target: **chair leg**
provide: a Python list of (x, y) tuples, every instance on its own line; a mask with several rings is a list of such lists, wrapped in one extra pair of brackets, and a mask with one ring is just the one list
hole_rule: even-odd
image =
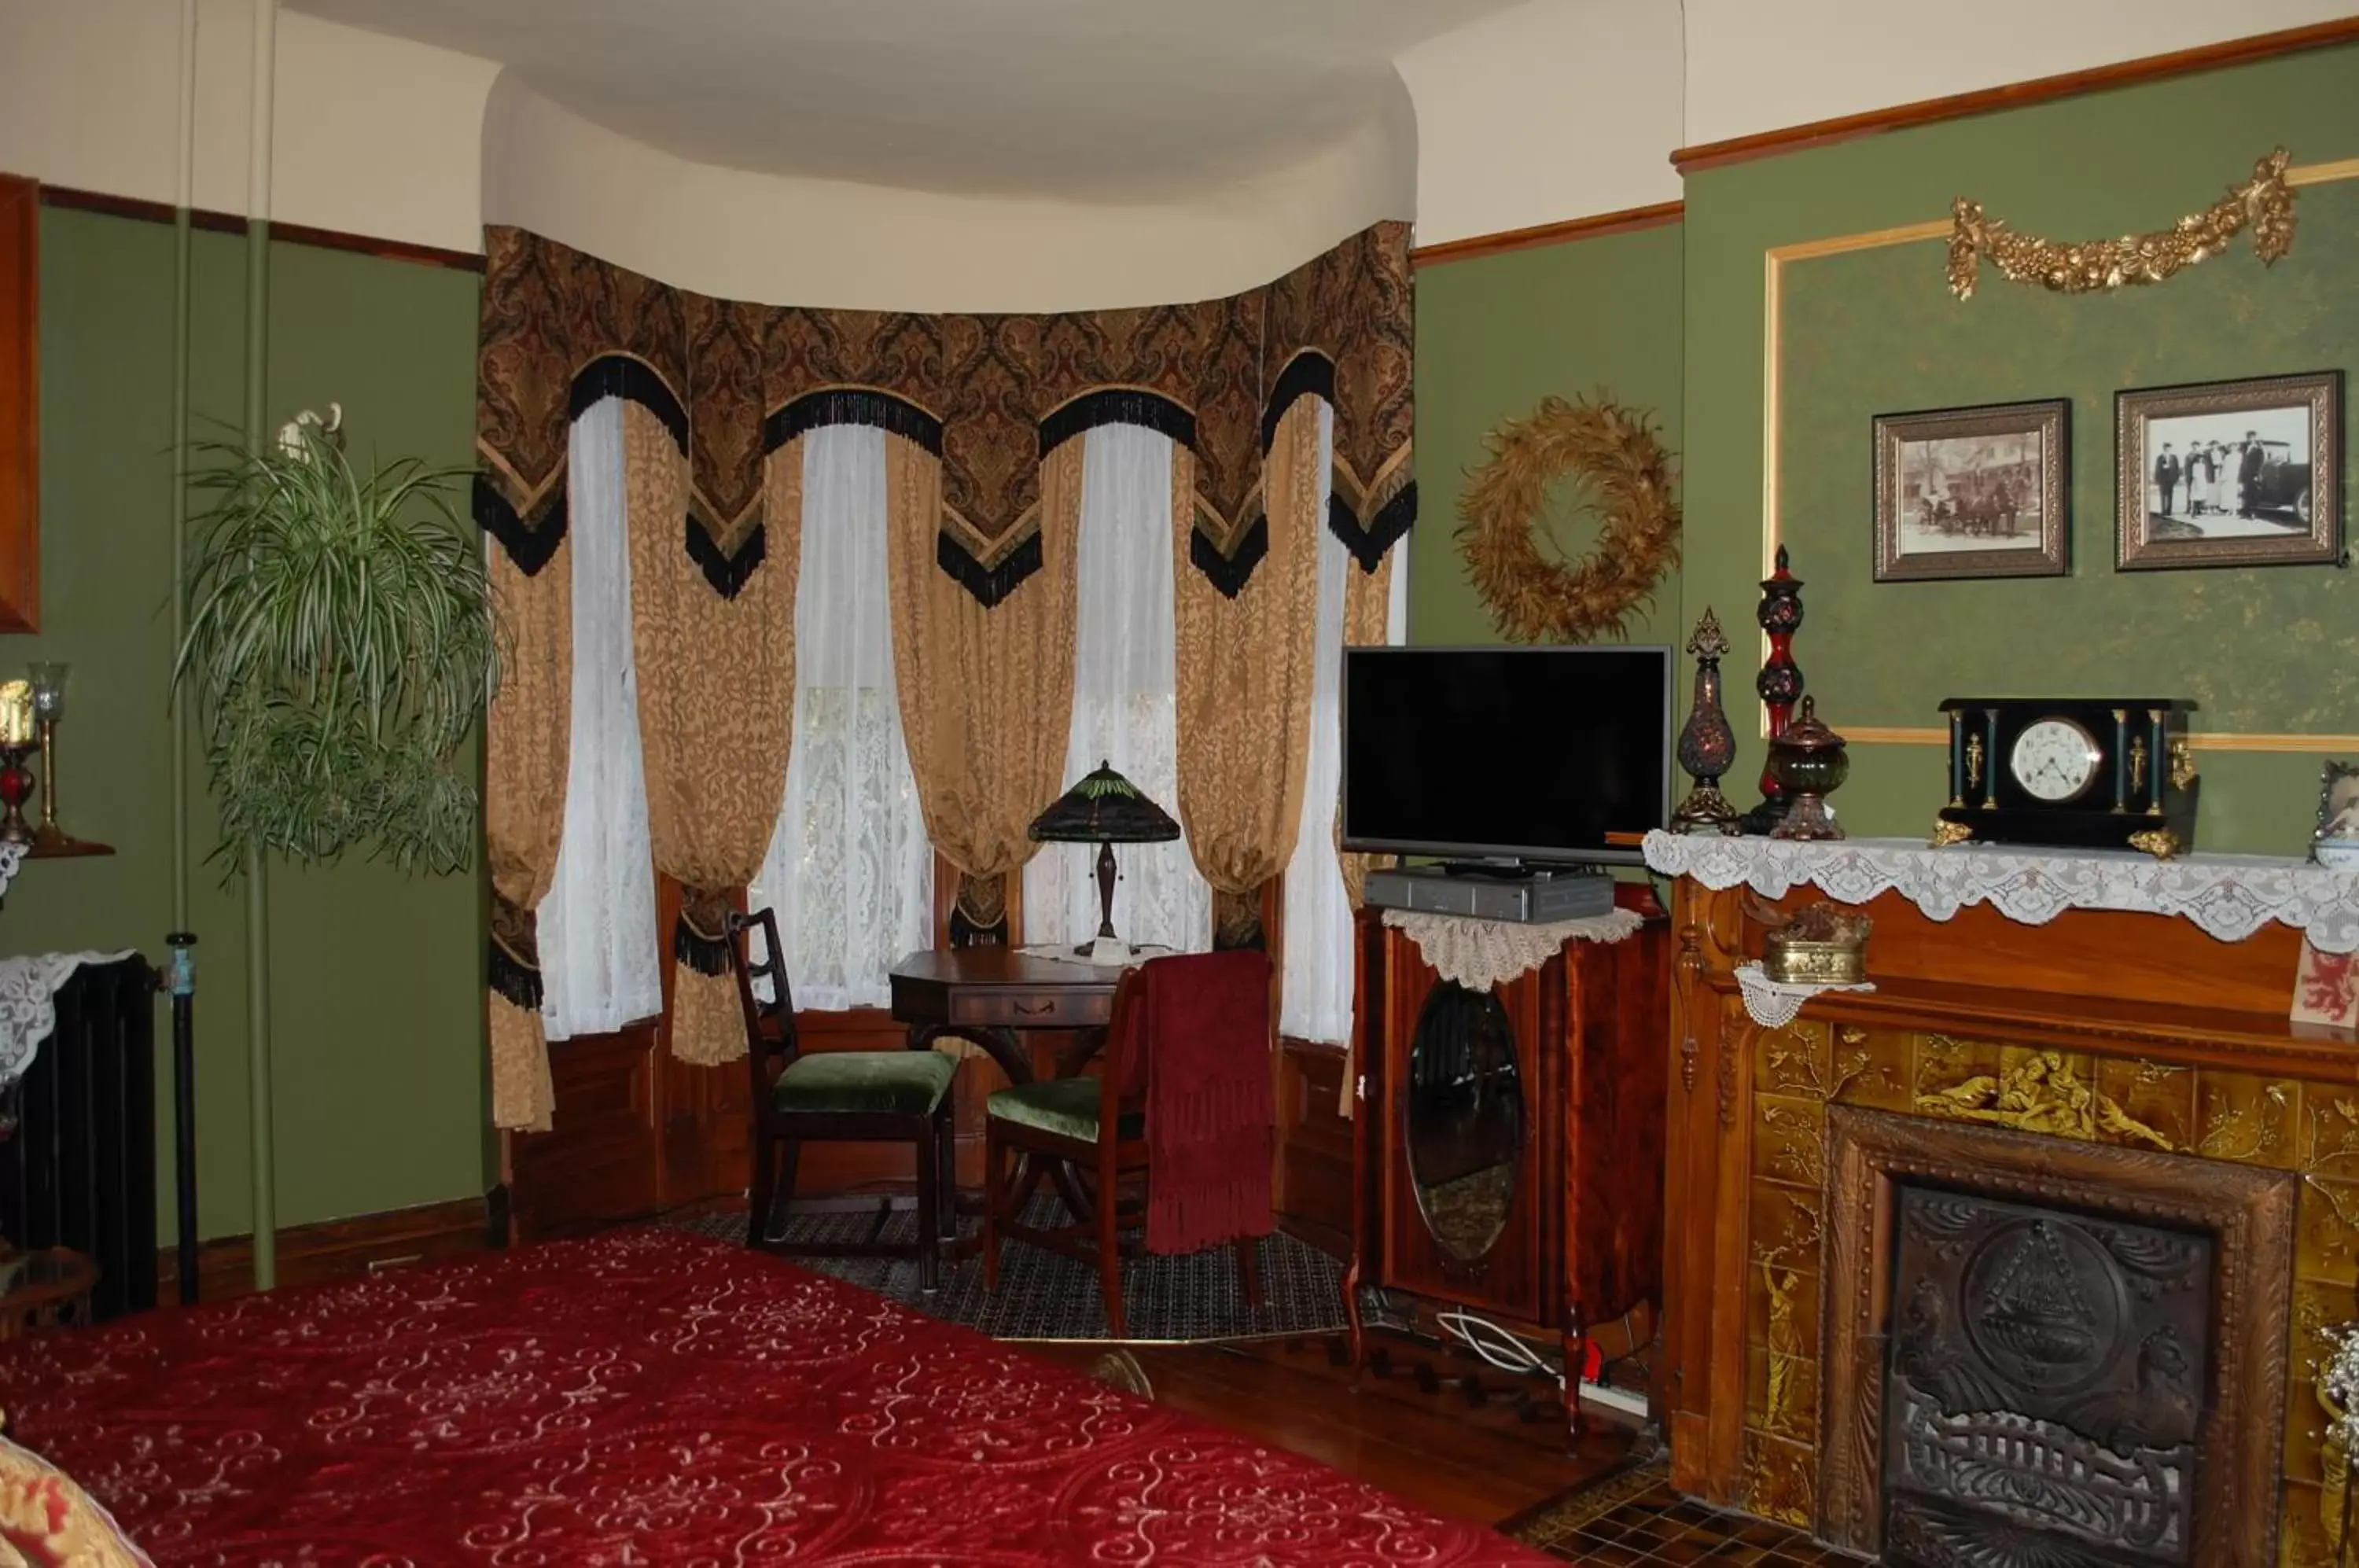
[(765, 1243), (777, 1192), (777, 1144), (767, 1128), (757, 1125), (754, 1134), (746, 1236), (747, 1247), (759, 1250)]
[(998, 1285), (999, 1245), (998, 1228), (1002, 1199), (1001, 1192), (1003, 1149), (995, 1130), (987, 1120), (985, 1156), (984, 1173), (984, 1205), (982, 1247), (984, 1287), (987, 1293), (995, 1293)]
[(1096, 1196), (1097, 1238), (1102, 1292), (1110, 1337), (1119, 1340), (1126, 1336), (1122, 1293), (1122, 1263), (1120, 1255), (1118, 1205), (1113, 1182), (1105, 1180)]
[(1264, 1298), (1258, 1256), (1258, 1240), (1249, 1236), (1238, 1236), (1234, 1243), (1236, 1263), (1244, 1295), (1249, 1308), (1257, 1312), (1264, 1305)]
[(920, 1123), (912, 1147), (917, 1181), (917, 1215), (919, 1282), (921, 1292), (929, 1295), (940, 1290), (940, 1227), (936, 1211), (939, 1199), (939, 1181), (933, 1179), (938, 1140), (931, 1117)]
[(948, 1095), (939, 1115), (935, 1136), (936, 1152), (935, 1167), (940, 1191), (938, 1214), (940, 1237), (946, 1244), (958, 1241), (957, 1171), (956, 1167), (956, 1118), (953, 1100)]

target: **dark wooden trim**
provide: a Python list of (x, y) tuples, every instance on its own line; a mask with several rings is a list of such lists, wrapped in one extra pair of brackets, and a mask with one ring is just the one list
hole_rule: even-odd
[[(387, 1268), (489, 1249), (494, 1244), (494, 1197), (473, 1198), (286, 1228), (277, 1233), (278, 1285), (280, 1289), (364, 1276)], [(252, 1236), (238, 1236), (205, 1241), (199, 1250), (199, 1301), (211, 1302), (252, 1292)], [(177, 1247), (158, 1253), (159, 1300), (175, 1301), (179, 1274)]]
[(1685, 202), (1678, 200), (1414, 247), (1409, 255), (1413, 267), (1419, 267), (1652, 228), (1682, 222)]
[[(275, 222), (270, 224), (271, 238), (277, 241), (481, 274), (486, 259), (479, 254), (297, 223)], [(176, 209), (168, 203), (66, 187), (43, 186), (40, 198), (44, 205), (168, 224), (175, 222)], [(190, 209), (191, 227), (201, 231), (243, 234), (248, 223), (243, 215), (212, 210)]]
[(2359, 16), (2350, 16), (2050, 76), (1680, 148), (1670, 160), (1681, 175), (1890, 131), (2006, 110), (2359, 40)]
[(39, 445), (38, 263), (38, 187), (32, 180), (0, 175), (0, 632), (32, 632), (38, 629)]

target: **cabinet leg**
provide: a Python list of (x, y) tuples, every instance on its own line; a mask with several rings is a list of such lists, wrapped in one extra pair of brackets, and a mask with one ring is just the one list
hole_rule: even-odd
[(1585, 1420), (1580, 1393), (1587, 1362), (1588, 1337), (1585, 1326), (1577, 1309), (1568, 1309), (1567, 1330), (1562, 1340), (1564, 1362), (1564, 1407), (1570, 1443), (1576, 1450), (1585, 1433)]

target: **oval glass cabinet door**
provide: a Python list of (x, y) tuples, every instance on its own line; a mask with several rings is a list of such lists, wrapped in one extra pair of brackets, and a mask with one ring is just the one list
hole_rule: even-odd
[(1527, 1121), (1509, 1018), (1496, 996), (1444, 981), (1431, 991), (1419, 1016), (1412, 1042), (1404, 1116), (1410, 1173), (1424, 1222), (1443, 1252), (1462, 1262), (1477, 1261), (1490, 1250), (1505, 1229), (1514, 1201)]

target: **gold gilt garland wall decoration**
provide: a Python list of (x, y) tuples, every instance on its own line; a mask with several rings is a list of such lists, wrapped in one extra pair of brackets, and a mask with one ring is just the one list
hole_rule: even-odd
[(2003, 222), (1987, 218), (1979, 203), (1962, 197), (1954, 202), (1947, 275), (1951, 291), (1962, 300), (1973, 295), (1980, 259), (1986, 255), (2006, 278), (2066, 293), (2083, 293), (2159, 282), (2211, 256), (2225, 252), (2235, 235), (2251, 226), (2256, 254), (2267, 265), (2288, 253), (2296, 226), (2293, 191), (2286, 179), (2288, 153), (2281, 147), (2256, 162), (2253, 176), (2203, 212), (2183, 217), (2169, 229), (2114, 239), (2066, 244), (2011, 232)]
[[(1656, 436), (1651, 418), (1599, 395), (1592, 399), (1545, 398), (1530, 417), (1504, 423), (1485, 440), (1491, 458), (1473, 472), (1459, 505), (1457, 537), (1476, 590), (1503, 635), (1513, 641), (1580, 643), (1620, 632), (1668, 570), (1680, 563), (1681, 509), (1673, 491), (1670, 457)], [(1549, 485), (1569, 474), (1588, 483), (1603, 523), (1595, 549), (1575, 560), (1551, 559), (1536, 537)]]

